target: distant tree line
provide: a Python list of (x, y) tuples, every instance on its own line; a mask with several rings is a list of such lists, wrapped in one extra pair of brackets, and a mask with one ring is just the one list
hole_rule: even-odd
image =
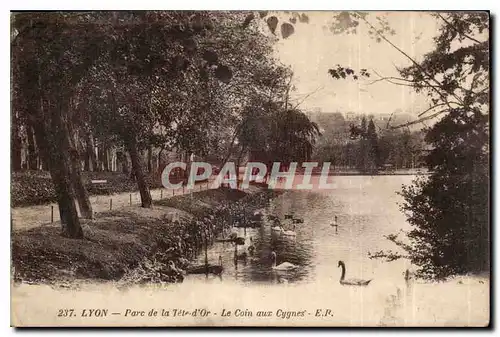
[(340, 169), (354, 169), (360, 172), (375, 173), (381, 170), (410, 169), (424, 166), (423, 158), (425, 154), (426, 145), (421, 131), (414, 131), (388, 128), (384, 125), (378, 127), (371, 117), (367, 123), (367, 117), (363, 115), (358, 123), (346, 121), (342, 114), (337, 113), (329, 119), (333, 121), (333, 125), (323, 118), (324, 124), (318, 122), (320, 127), (326, 128), (318, 142), (314, 155), (315, 160), (331, 162), (333, 168)]

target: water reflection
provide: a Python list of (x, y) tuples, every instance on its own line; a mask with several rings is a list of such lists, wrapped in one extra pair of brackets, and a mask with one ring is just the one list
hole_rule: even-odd
[[(241, 282), (317, 282), (319, 278), (336, 279), (341, 275), (337, 267), (338, 259), (346, 262), (348, 275), (361, 278), (371, 277), (379, 266), (380, 262), (368, 259), (368, 251), (395, 248), (383, 236), (408, 227), (397, 205), (399, 198), (397, 192), (403, 183), (409, 183), (412, 177), (391, 176), (363, 177), (359, 176), (349, 177), (336, 177), (336, 190), (324, 191), (289, 191), (270, 201), (269, 205), (263, 210), (264, 216), (260, 227), (252, 229), (235, 228), (239, 236), (245, 236), (247, 243), (252, 239), (255, 250), (254, 256), (234, 261), (234, 246), (229, 243), (218, 243), (209, 250), (209, 261), (215, 261), (222, 255), (224, 267), (224, 277), (232, 278)], [(267, 216), (273, 215), (279, 218), (284, 229), (293, 229), (292, 221), (284, 217), (292, 217), (303, 219), (303, 223), (295, 223), (296, 236), (287, 236), (272, 230), (273, 223)], [(279, 276), (271, 267), (272, 262), (270, 257), (273, 250), (277, 256), (277, 265), (283, 262), (288, 262), (298, 266), (297, 270)], [(238, 254), (247, 249), (247, 245), (238, 247)], [(332, 226), (337, 216), (337, 228)], [(400, 269), (396, 273), (400, 279)]]
[[(488, 317), (489, 290), (488, 279), (470, 277), (463, 281), (453, 279), (444, 283), (405, 282), (404, 271), (413, 267), (405, 259), (388, 263), (380, 260), (370, 260), (367, 253), (397, 248), (383, 236), (410, 228), (398, 205), (402, 200), (397, 193), (403, 184), (409, 183), (413, 177), (407, 176), (348, 177), (344, 176), (336, 179), (336, 189), (329, 191), (289, 191), (270, 201), (264, 212), (264, 221), (259, 228), (247, 229), (246, 236), (248, 242), (251, 236), (255, 249), (255, 255), (243, 261), (234, 262), (234, 245), (227, 243), (217, 243), (209, 250), (209, 261), (216, 262), (220, 254), (223, 260), (224, 272), (221, 279), (212, 276), (196, 275), (190, 276), (178, 287), (190, 293), (199, 293), (207, 297), (206, 302), (212, 303), (209, 293), (223, 294), (229, 303), (239, 303), (247, 307), (258, 302), (254, 298), (266, 296), (266, 306), (285, 305), (290, 308), (310, 308), (312, 313), (317, 308), (329, 306), (336, 314), (328, 324), (377, 325), (449, 325), (482, 324)], [(273, 223), (266, 218), (269, 214), (278, 216), (283, 222), (285, 215), (291, 213), (305, 222), (296, 224), (296, 237), (287, 237), (271, 231)], [(347, 278), (374, 279), (367, 287), (342, 286), (339, 282), (341, 271), (338, 267), (338, 260), (345, 261)], [(270, 257), (272, 251), (276, 252), (278, 265), (285, 261), (300, 266), (294, 272), (277, 272), (271, 268), (272, 264)], [(338, 231), (331, 225), (337, 215)], [(244, 230), (236, 229), (239, 236), (244, 236)]]

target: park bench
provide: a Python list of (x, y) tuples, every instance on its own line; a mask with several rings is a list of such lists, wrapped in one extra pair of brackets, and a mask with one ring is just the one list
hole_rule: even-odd
[(110, 194), (110, 188), (107, 180), (91, 180), (91, 184), (95, 190), (99, 192), (99, 194)]

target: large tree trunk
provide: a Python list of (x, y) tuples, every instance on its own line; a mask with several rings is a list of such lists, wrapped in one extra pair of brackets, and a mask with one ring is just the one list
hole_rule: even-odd
[[(70, 154), (71, 168), (71, 178), (76, 197), (82, 217), (88, 219), (93, 219), (93, 213), (92, 208), (87, 191), (86, 191), (81, 174), (81, 170), (80, 157), (79, 153), (75, 146), (70, 142), (68, 146)], [(70, 141), (69, 133), (67, 133), (67, 137), (65, 137)], [(66, 128), (65, 132), (69, 131)]]
[(79, 155), (76, 149), (71, 149), (71, 173), (73, 184), (74, 189), (78, 203), (82, 218), (92, 219), (93, 215), (92, 207), (89, 198), (88, 194), (83, 183), (83, 180), (81, 176), (80, 168)]
[(141, 197), (141, 203), (143, 208), (151, 208), (152, 204), (152, 199), (149, 188), (146, 182), (145, 177), (141, 163), (141, 159), (138, 150), (137, 145), (137, 141), (134, 135), (129, 135), (125, 142), (131, 158), (132, 166), (132, 171), (135, 176), (137, 182)]
[(71, 170), (71, 162), (69, 154), (69, 145), (70, 143), (69, 134), (63, 119), (67, 102), (64, 97), (60, 97), (54, 107), (49, 104), (50, 126), (50, 132), (45, 136), (49, 140), (50, 160), (50, 171), (55, 190), (58, 198), (58, 203), (60, 212), (63, 235), (73, 238), (83, 238), (83, 232), (79, 221), (78, 214), (75, 202), (75, 197), (73, 189)]
[(34, 134), (32, 126), (28, 124), (26, 128), (27, 133), (28, 149), (28, 169), (33, 170), (34, 170), (38, 169), (37, 160), (38, 155), (36, 149)]

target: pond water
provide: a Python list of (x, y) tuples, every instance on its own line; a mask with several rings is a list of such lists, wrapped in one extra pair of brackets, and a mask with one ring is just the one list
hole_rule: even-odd
[[(251, 237), (256, 250), (254, 256), (234, 263), (234, 245), (227, 243), (216, 243), (209, 251), (209, 261), (216, 264), (220, 255), (225, 269), (222, 277), (195, 275), (188, 276), (181, 287), (224, 284), (226, 291), (240, 289), (259, 288), (271, 293), (286, 287), (288, 296), (295, 301), (319, 301), (328, 298), (339, 324), (386, 325), (411, 325), (415, 324), (440, 325), (465, 325), (477, 322), (481, 325), (487, 322), (488, 314), (489, 282), (487, 278), (472, 277), (464, 279), (456, 279), (443, 283), (404, 282), (405, 269), (414, 269), (407, 260), (399, 260), (388, 263), (378, 259), (369, 259), (368, 253), (383, 250), (397, 251), (397, 247), (383, 236), (409, 229), (409, 225), (398, 204), (402, 202), (402, 197), (397, 194), (403, 184), (410, 184), (415, 176), (333, 176), (335, 188), (331, 190), (299, 191), (287, 191), (275, 199), (263, 211), (265, 220), (268, 214), (279, 216), (285, 228), (292, 229), (292, 224), (283, 221), (286, 213), (305, 220), (295, 226), (296, 237), (290, 237), (273, 231), (271, 222), (264, 220), (259, 229), (235, 229), (239, 236), (245, 236), (249, 244)], [(340, 260), (344, 261), (346, 266), (346, 278), (373, 279), (368, 287), (356, 287), (342, 286), (339, 282), (341, 270), (337, 267)], [(278, 265), (283, 262), (289, 262), (299, 266), (295, 272), (277, 272), (271, 268), (271, 251), (276, 252)], [(336, 215), (338, 228), (331, 226)], [(240, 253), (246, 246), (240, 246)]]
[[(395, 193), (412, 180), (413, 176), (333, 176), (336, 187), (328, 191), (287, 191), (272, 201), (262, 212), (281, 217), (291, 213), (305, 221), (296, 225), (296, 238), (273, 234), (270, 222), (264, 221), (259, 228), (246, 230), (248, 243), (251, 237), (257, 250), (255, 256), (245, 261), (233, 263), (234, 247), (230, 244), (216, 243), (208, 252), (210, 263), (217, 263), (220, 255), (223, 261), (224, 271), (223, 276), (188, 275), (181, 284), (153, 285), (118, 288), (111, 285), (89, 285), (80, 291), (53, 289), (44, 285), (14, 287), (17, 312), (56, 312), (60, 307), (72, 308), (76, 303), (118, 312), (128, 309), (150, 311), (156, 308), (161, 314), (147, 319), (148, 324), (162, 326), (180, 325), (269, 326), (456, 326), (483, 326), (489, 323), (489, 277), (483, 276), (458, 277), (441, 283), (415, 281), (405, 282), (403, 274), (407, 268), (413, 269), (405, 260), (390, 262), (368, 258), (368, 252), (397, 248), (383, 236), (410, 228), (397, 204), (403, 200)], [(374, 279), (367, 287), (344, 286), (339, 283), (340, 272), (338, 260), (344, 261), (347, 268), (346, 278)], [(271, 268), (270, 251), (276, 252), (278, 264), (286, 261), (300, 266), (296, 272), (276, 272)], [(140, 326), (144, 318), (131, 318), (117, 315), (104, 322), (108, 324)], [(61, 324), (60, 318), (55, 315), (34, 315), (44, 320), (25, 322), (29, 325)], [(89, 323), (86, 319), (66, 321), (72, 326)], [(191, 312), (198, 310), (199, 316), (174, 314), (185, 310)], [(336, 215), (338, 223), (338, 231), (330, 225)], [(244, 229), (238, 229), (240, 237), (245, 235)], [(176, 317), (163, 315), (164, 310)]]
[[(412, 182), (412, 176), (339, 176), (333, 178), (337, 187), (332, 190), (299, 191), (295, 190), (287, 191), (270, 202), (269, 206), (263, 209), (264, 219), (260, 228), (246, 228), (235, 228), (238, 235), (246, 238), (248, 246), (251, 238), (256, 249), (254, 256), (234, 264), (234, 245), (227, 243), (217, 243), (209, 250), (209, 260), (216, 263), (219, 255), (223, 258), (224, 278), (231, 278), (239, 282), (275, 282), (313, 283), (327, 279), (337, 280), (340, 276), (339, 260), (344, 261), (347, 267), (347, 276), (362, 278), (372, 278), (377, 272), (377, 278), (402, 279), (402, 272), (409, 268), (404, 261), (394, 263), (384, 271), (385, 264), (368, 258), (368, 252), (373, 252), (383, 249), (396, 249), (395, 245), (385, 239), (385, 235), (409, 228), (404, 216), (399, 209), (398, 203), (402, 201), (396, 192), (405, 184)], [(276, 272), (272, 272), (270, 255), (272, 250), (277, 254), (277, 264), (289, 262), (299, 266), (297, 271), (276, 277)], [(287, 236), (272, 230), (273, 224), (268, 220), (267, 215), (278, 216), (284, 228), (295, 231), (297, 236)], [(291, 220), (284, 220), (286, 214), (292, 214), (296, 218), (303, 219), (303, 223), (297, 223), (294, 229)], [(238, 254), (245, 250), (247, 246), (239, 246)], [(331, 226), (337, 216), (338, 228)]]

